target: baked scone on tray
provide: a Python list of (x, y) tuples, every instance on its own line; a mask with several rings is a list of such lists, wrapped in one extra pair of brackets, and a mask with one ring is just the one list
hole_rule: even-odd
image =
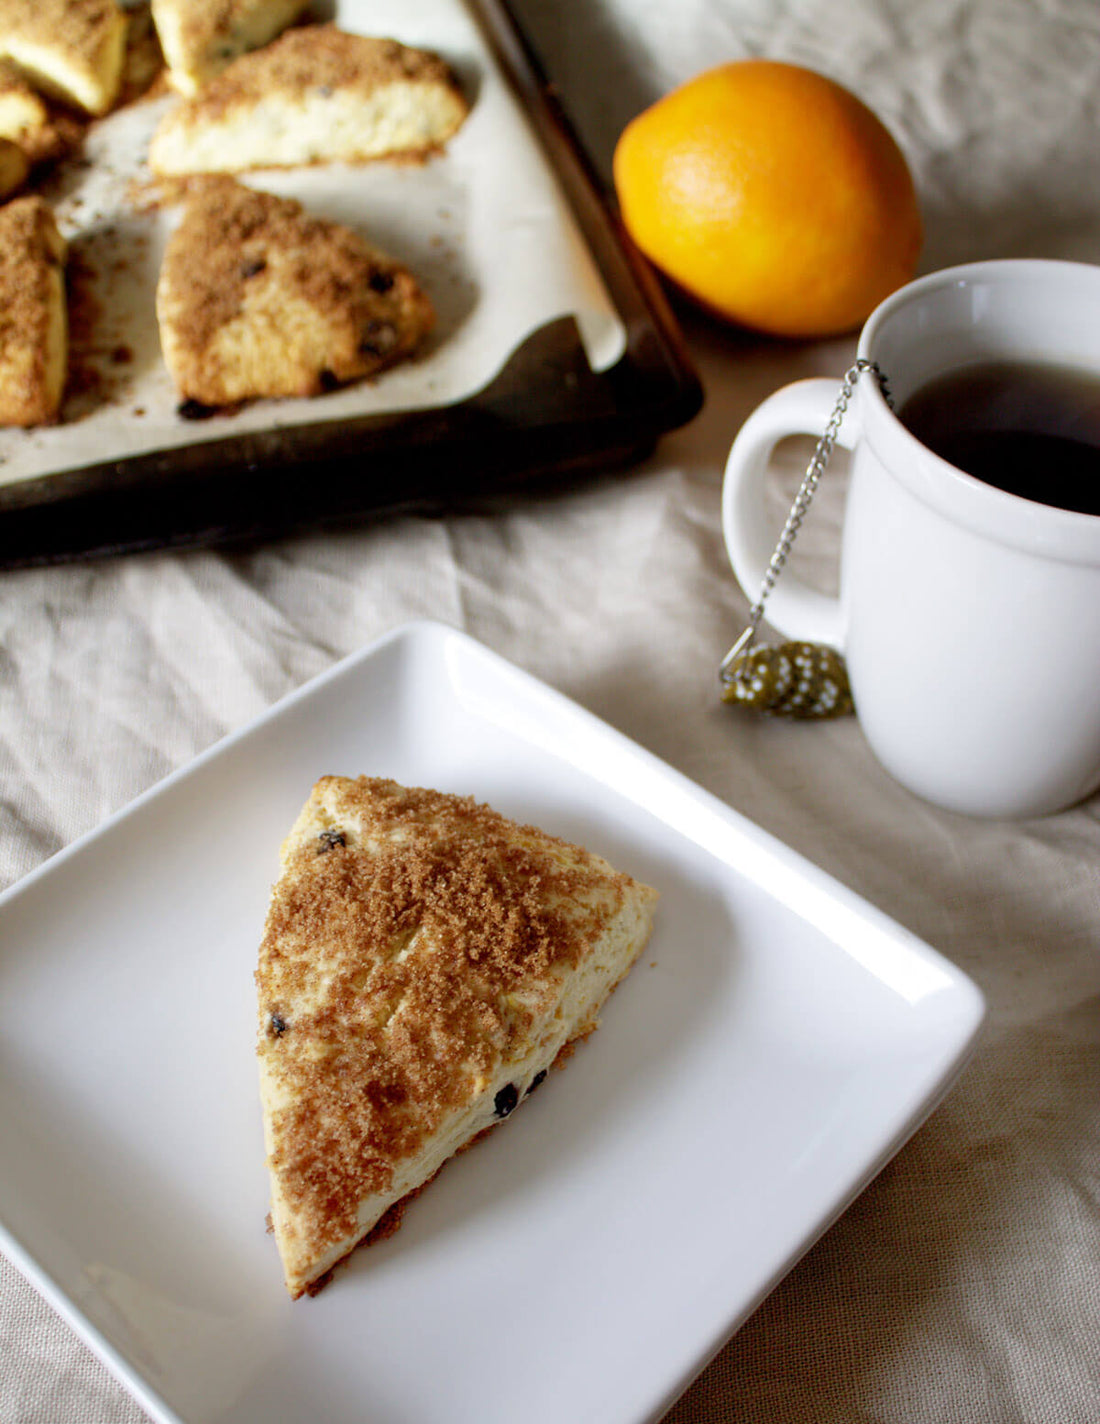
[(598, 1026), (600, 1006), (630, 968), (650, 933), (657, 893), (586, 850), (512, 821), (468, 798), (399, 785), (386, 779), (325, 777), (317, 783), (281, 849), (282, 873), (273, 890), (258, 963), (259, 1063), (265, 1139), (271, 1183), (271, 1220), (290, 1295), (316, 1291), (332, 1268), (390, 1212), (432, 1178), (447, 1158), (507, 1116), (539, 1085), (565, 1046)]
[(232, 172), (339, 162), (360, 163), (387, 157), (424, 157), (445, 145), (467, 117), (468, 103), (451, 69), (437, 55), (390, 40), (344, 32), (328, 24), (292, 28), (264, 48), (240, 57), (192, 98), (175, 106), (161, 119), (150, 144), (149, 165), (155, 175), (167, 177), (206, 172)]
[(122, 76), (128, 19), (116, 0), (0, 0), (0, 58), (10, 62), (28, 79), (35, 89), (96, 116), (106, 113), (118, 95)]
[(151, 0), (152, 14), (172, 85), (186, 95), (194, 94), (240, 55), (265, 45), (296, 19), (307, 6), (309, 0)]
[(36, 194), (13, 199), (0, 207), (0, 426), (30, 426), (48, 424), (56, 419), (64, 390), (68, 361), (68, 327), (64, 272), (66, 248), (48, 204)]
[(157, 287), (156, 308), (164, 360), (182, 398), (204, 411), (258, 398), (315, 395), (370, 376), (414, 354), (434, 323), (434, 308), (413, 274), (344, 225), (309, 215), (297, 201), (248, 188), (228, 177), (204, 180), (190, 193), (181, 221), (167, 243)]

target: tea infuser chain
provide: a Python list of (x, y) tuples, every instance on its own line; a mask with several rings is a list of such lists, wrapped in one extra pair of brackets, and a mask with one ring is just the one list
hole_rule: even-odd
[(748, 625), (720, 664), (719, 675), (722, 699), (752, 710), (805, 719), (835, 717), (852, 712), (852, 699), (845, 664), (839, 652), (824, 645), (806, 642), (786, 642), (777, 646), (755, 646), (767, 599), (785, 567), (793, 545), (831, 455), (860, 374), (873, 373), (889, 406), (893, 404), (886, 377), (876, 363), (860, 356), (844, 374), (835, 406), (810, 460), (765, 573), (759, 595), (750, 610)]

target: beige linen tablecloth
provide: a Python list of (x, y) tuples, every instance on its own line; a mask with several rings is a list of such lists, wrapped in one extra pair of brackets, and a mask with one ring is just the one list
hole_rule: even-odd
[[(920, 804), (878, 769), (853, 719), (812, 728), (743, 720), (717, 702), (714, 667), (742, 625), (747, 605), (730, 575), (719, 529), (720, 470), (736, 428), (765, 393), (799, 376), (841, 373), (855, 343), (783, 344), (737, 335), (687, 315), (687, 332), (708, 391), (704, 413), (636, 470), (595, 480), (578, 491), (451, 519), (408, 518), (241, 551), (169, 553), (0, 576), (0, 882), (8, 885), (154, 782), (349, 652), (409, 618), (427, 616), (458, 626), (571, 696), (813, 860), (952, 958), (988, 995), (990, 1018), (976, 1058), (949, 1099), (752, 1317), (667, 1416), (671, 1424), (758, 1423), (1084, 1424), (1100, 1415), (1100, 802), (1025, 824), (975, 822)], [(1100, 261), (1100, 7), (1087, 0), (522, 0), (520, 8), (602, 171), (625, 120), (666, 88), (720, 59), (759, 54), (807, 63), (849, 84), (890, 124), (912, 161), (928, 224), (924, 271), (962, 260), (1021, 254)], [(0, 1259), (0, 1419), (5, 1424), (139, 1424), (140, 1411), (9, 1264)], [(827, 580), (840, 508), (840, 479), (828, 480), (801, 554)]]

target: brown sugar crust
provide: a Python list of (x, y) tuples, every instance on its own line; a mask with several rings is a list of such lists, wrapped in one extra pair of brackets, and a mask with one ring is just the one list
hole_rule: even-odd
[(303, 293), (322, 311), (340, 311), (356, 296), (370, 290), (368, 282), (377, 265), (364, 252), (363, 243), (350, 229), (306, 217), (300, 202), (217, 180), (197, 187), (168, 259), (173, 287), (186, 297), (186, 320), (177, 327), (177, 334), (186, 347), (199, 353), (226, 324), (241, 312), (249, 285), (263, 270), (273, 251), (290, 251), (297, 257)]
[(127, 28), (126, 15), (115, 0), (0, 0), (0, 56), (10, 61), (39, 90), (87, 112), (101, 114), (107, 111), (117, 97)]
[(451, 1113), (466, 1106), (499, 1064), (521, 1053), (536, 1012), (552, 1001), (560, 976), (575, 967), (621, 905), (630, 880), (587, 852), (529, 827), (520, 827), (473, 800), (363, 777), (355, 781), (326, 778), (314, 793), (336, 793), (341, 822), (329, 848), (315, 839), (287, 848), (283, 878), (270, 908), (257, 974), (261, 1011), (261, 1052), (284, 1090), (272, 1167), (306, 1239), (318, 1253), (354, 1233), (362, 1197), (390, 1189), (397, 1165), (414, 1156)]
[[(362, 378), (412, 353), (434, 321), (430, 302), (409, 270), (374, 249), (349, 227), (309, 216), (297, 201), (254, 190), (227, 178), (210, 178), (192, 186), (184, 218), (167, 248), (161, 278), (170, 317), (172, 351), (165, 352), (183, 394), (215, 406), (247, 395), (315, 394), (325, 389), (325, 372), (336, 382)], [(287, 284), (332, 331), (333, 346), (324, 365), (308, 372), (295, 390), (265, 389), (228, 393), (215, 342), (227, 325), (246, 312), (247, 301), (264, 283)]]
[(32, 331), (38, 326), (49, 291), (49, 269), (63, 261), (63, 248), (58, 238), (51, 210), (45, 200), (34, 194), (13, 201), (0, 208), (0, 290), (4, 294), (0, 309), (0, 331)]
[(190, 50), (206, 45), (212, 37), (229, 36), (233, 33), (239, 18), (241, 8), (239, 0), (190, 0), (182, 9), (179, 30), (184, 46)]
[(104, 44), (114, 29), (117, 12), (116, 0), (0, 0), (0, 32), (15, 35), (24, 40), (52, 47), (62, 40), (68, 52), (77, 54), (91, 64), (96, 62)]
[(383, 84), (395, 82), (441, 83), (458, 90), (458, 83), (448, 65), (434, 53), (403, 45), (395, 40), (364, 36), (339, 30), (331, 25), (314, 25), (291, 29), (263, 49), (242, 56), (206, 87), (190, 105), (191, 112), (207, 121), (215, 120), (238, 105), (258, 103), (271, 93), (293, 96), (320, 89), (353, 88), (365, 94)]
[(305, 1287), (305, 1293), (312, 1297), (317, 1295), (330, 1281), (337, 1270), (348, 1262), (357, 1251), (379, 1243), (392, 1237), (400, 1230), (407, 1209), (435, 1179), (440, 1174), (436, 1172), (425, 1182), (414, 1188), (396, 1201), (385, 1211), (372, 1228), (327, 1270)]
[(169, 83), (193, 95), (243, 53), (267, 44), (282, 30), (295, 21), (310, 0), (152, 0), (154, 18), (169, 71)]
[(47, 422), (56, 416), (56, 407), (48, 397), (52, 313), (55, 308), (59, 269), (63, 266), (66, 251), (48, 204), (36, 194), (17, 198), (0, 207), (0, 374), (0, 424), (31, 424)]

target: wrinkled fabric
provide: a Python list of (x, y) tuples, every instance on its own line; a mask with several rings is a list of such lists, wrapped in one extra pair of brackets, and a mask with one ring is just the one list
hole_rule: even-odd
[[(919, 803), (877, 767), (853, 719), (811, 727), (745, 719), (718, 702), (715, 671), (748, 611), (725, 557), (719, 518), (721, 475), (729, 443), (743, 419), (768, 392), (801, 376), (843, 373), (855, 341), (784, 344), (736, 334), (683, 310), (685, 329), (707, 391), (705, 411), (630, 472), (609, 472), (568, 493), (505, 501), (461, 518), (403, 518), (231, 552), (164, 553), (0, 576), (0, 883), (10, 884), (162, 777), (342, 657), (407, 619), (428, 616), (459, 627), (566, 693), (811, 859), (947, 955), (980, 984), (990, 1020), (968, 1071), (927, 1123), (769, 1297), (667, 1414), (668, 1424), (1007, 1424), (1073, 1424), (1100, 1416), (1100, 797), (1057, 817), (1017, 824), (974, 821)], [(1090, 0), (676, 0), (515, 0), (601, 172), (624, 122), (667, 88), (719, 59), (761, 54), (814, 66), (852, 87), (892, 128), (913, 166), (928, 226), (923, 271), (964, 260), (1015, 255), (1100, 260), (1100, 9)], [(9, 1264), (0, 1257), (0, 1420), (13, 1424), (137, 1424), (145, 1415)], [(796, 554), (820, 583), (831, 580), (844, 490), (840, 471), (828, 474)]]

